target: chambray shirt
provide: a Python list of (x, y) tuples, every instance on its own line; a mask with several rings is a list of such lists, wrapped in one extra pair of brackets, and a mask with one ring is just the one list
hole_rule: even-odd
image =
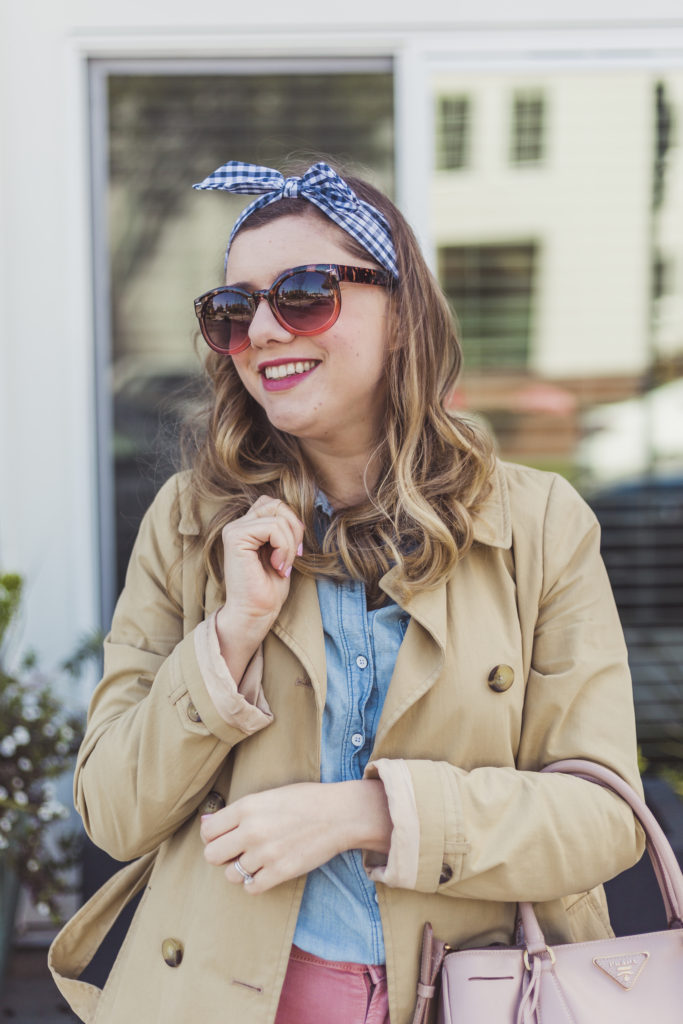
[[(380, 716), (399, 649), (410, 617), (394, 602), (375, 610), (367, 609), (364, 583), (357, 581), (339, 583), (319, 579), (317, 589), (324, 634), (327, 676), (327, 692), (322, 725), (321, 750), (321, 781), (325, 783), (361, 779), (371, 753)], [(383, 935), (375, 885), (366, 875), (359, 849), (340, 854), (310, 873), (307, 879), (294, 938), (296, 946), (325, 959), (373, 964), (385, 963)], [(332, 510), (324, 495), (319, 494), (316, 503), (320, 516), (331, 514)]]

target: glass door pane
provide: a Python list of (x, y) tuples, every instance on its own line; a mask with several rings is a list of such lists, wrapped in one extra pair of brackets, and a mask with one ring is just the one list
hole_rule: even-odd
[(192, 298), (221, 283), (224, 248), (235, 215), (250, 199), (213, 192), (195, 193), (190, 187), (228, 159), (239, 159), (279, 168), (286, 158), (325, 158), (370, 177), (391, 195), (393, 188), (394, 141), (393, 78), (390, 62), (382, 60), (349, 63), (342, 60), (293, 65), (232, 64), (226, 73), (201, 73), (201, 66), (156, 73), (148, 65), (140, 71), (135, 64), (93, 65), (94, 140), (108, 153), (98, 192), (95, 173), (95, 222), (107, 242), (96, 290), (109, 313), (99, 327), (103, 538), (104, 616), (120, 586), (140, 518), (158, 488), (177, 464), (180, 419), (197, 399), (192, 387), (200, 371)]

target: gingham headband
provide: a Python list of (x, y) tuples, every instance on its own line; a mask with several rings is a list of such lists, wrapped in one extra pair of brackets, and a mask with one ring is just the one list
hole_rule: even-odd
[(286, 197), (302, 198), (314, 204), (329, 218), (354, 238), (386, 269), (397, 279), (399, 275), (390, 227), (382, 213), (370, 204), (360, 199), (340, 176), (324, 162), (315, 163), (300, 177), (284, 177), (280, 172), (263, 166), (231, 160), (192, 188), (203, 190), (222, 190), (238, 194), (256, 194), (260, 196), (242, 211), (232, 230), (226, 252), (226, 264), (230, 246), (236, 233), (247, 218), (257, 210)]

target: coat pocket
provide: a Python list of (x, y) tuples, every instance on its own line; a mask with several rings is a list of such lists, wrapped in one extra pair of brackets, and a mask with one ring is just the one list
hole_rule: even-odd
[(566, 897), (562, 901), (564, 905), (571, 933), (571, 941), (576, 942), (597, 940), (605, 938), (614, 938), (614, 933), (610, 924), (606, 898), (603, 887), (599, 885), (593, 889), (583, 893)]
[(78, 980), (80, 975), (92, 959), (110, 929), (124, 908), (147, 883), (151, 875), (158, 851), (154, 850), (119, 870), (97, 891), (56, 936), (48, 951), (48, 965), (57, 986), (64, 997), (79, 1018), (87, 1024), (94, 1020), (102, 990), (94, 985)]

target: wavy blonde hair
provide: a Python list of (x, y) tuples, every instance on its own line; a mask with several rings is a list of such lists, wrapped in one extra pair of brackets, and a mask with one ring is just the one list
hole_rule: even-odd
[[(390, 293), (386, 361), (386, 436), (377, 439), (372, 465), (380, 467), (377, 485), (362, 503), (336, 510), (321, 544), (314, 528), (315, 475), (296, 437), (273, 428), (259, 404), (244, 389), (230, 357), (211, 352), (205, 364), (211, 390), (209, 425), (196, 449), (190, 487), (195, 510), (207, 503), (216, 510), (202, 529), (203, 555), (208, 572), (217, 581), (222, 581), (222, 527), (229, 521), (244, 514), (260, 494), (268, 494), (286, 501), (305, 524), (304, 555), (296, 560), (296, 569), (307, 575), (342, 580), (349, 577), (364, 581), (370, 604), (382, 603), (379, 580), (394, 563), (403, 595), (440, 585), (472, 543), (472, 517), (488, 496), (494, 459), (492, 441), (480, 427), (448, 412), (445, 405), (461, 369), (462, 354), (450, 308), (423, 257), (414, 234), (400, 212), (388, 198), (364, 180), (346, 176), (346, 181), (359, 197), (380, 209), (391, 225), (400, 276)], [(342, 245), (351, 255), (375, 262), (357, 242), (305, 200), (286, 198), (254, 212), (239, 231), (244, 232), (285, 216), (303, 216), (322, 220), (336, 231)]]

